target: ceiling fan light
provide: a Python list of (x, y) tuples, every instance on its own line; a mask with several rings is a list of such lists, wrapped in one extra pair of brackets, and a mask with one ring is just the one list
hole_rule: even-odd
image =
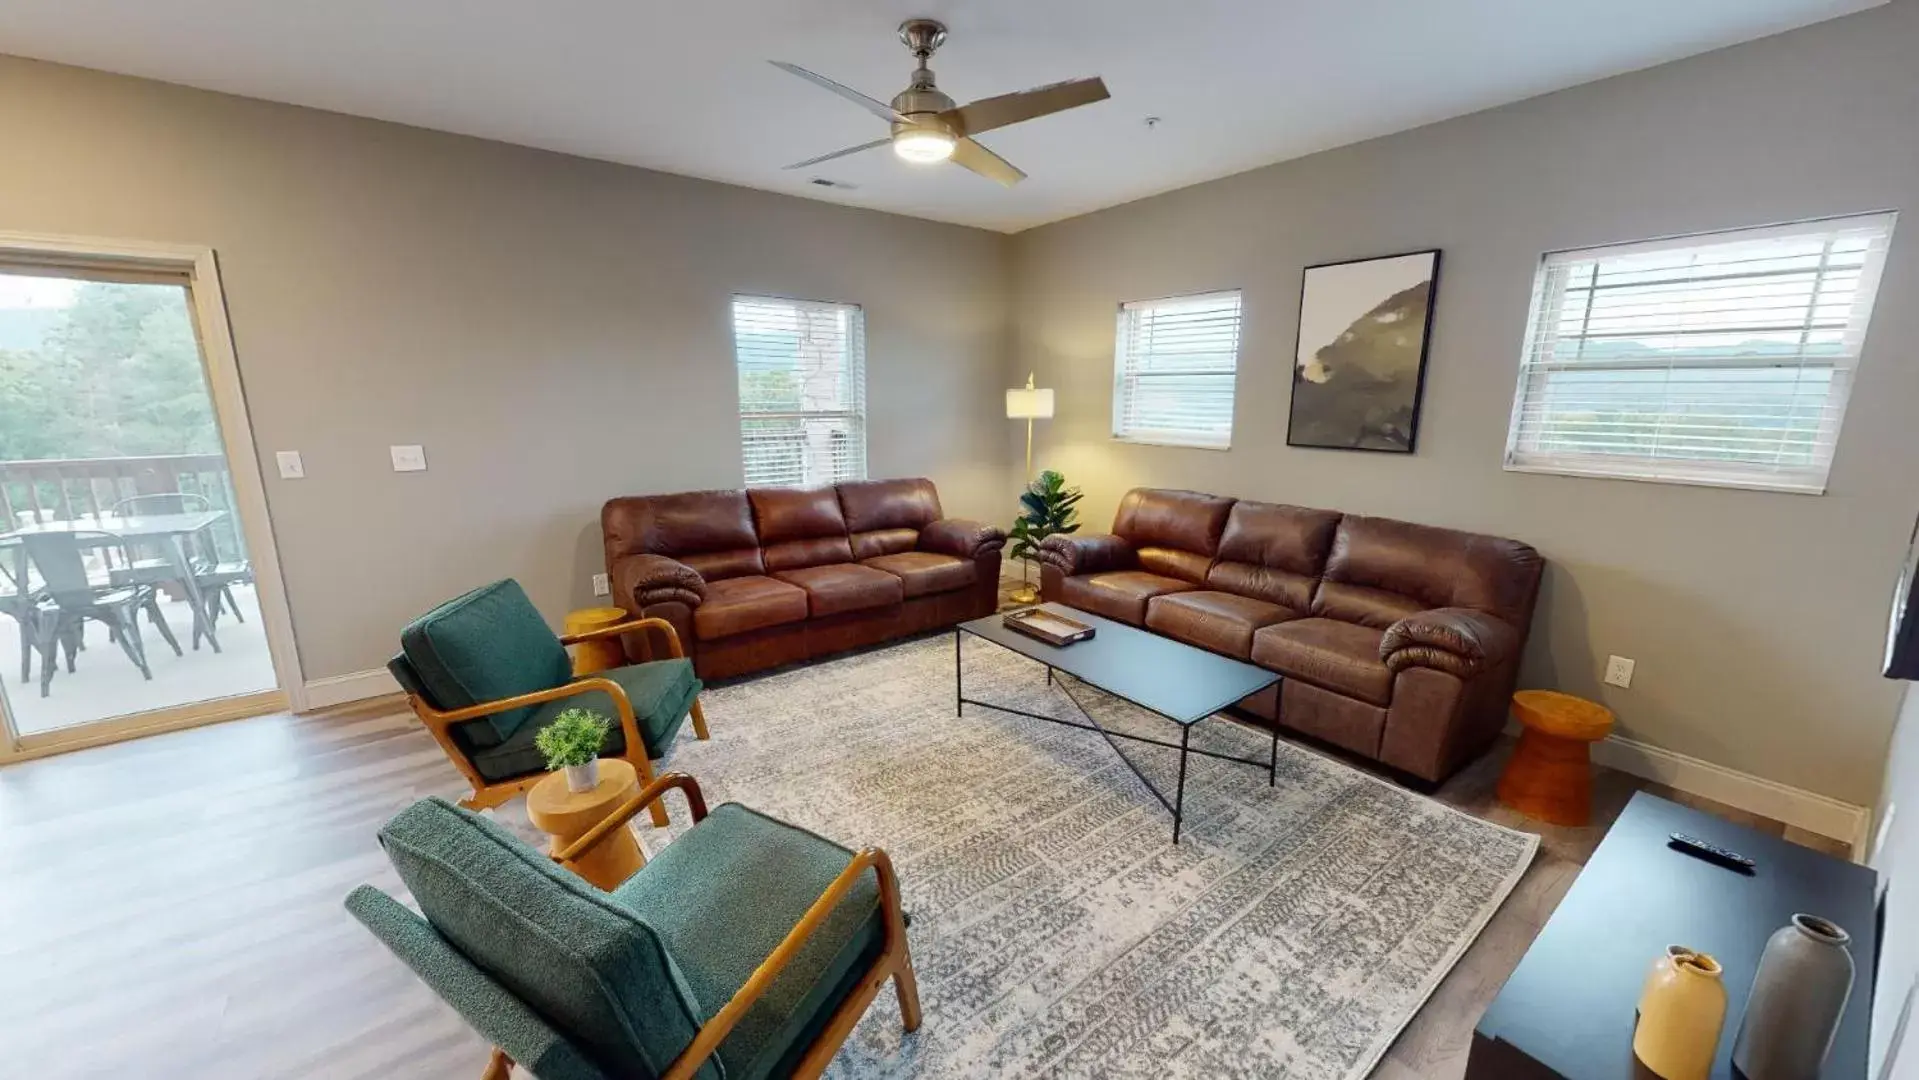
[(906, 161), (918, 164), (935, 163), (949, 159), (953, 154), (956, 142), (952, 134), (932, 129), (919, 129), (900, 133), (894, 137), (892, 145), (897, 156)]

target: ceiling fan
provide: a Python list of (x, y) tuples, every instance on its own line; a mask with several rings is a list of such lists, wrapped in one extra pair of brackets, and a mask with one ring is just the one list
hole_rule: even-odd
[(948, 160), (1009, 187), (1027, 175), (977, 142), (972, 135), (1107, 99), (1109, 94), (1101, 78), (1076, 79), (983, 99), (961, 107), (937, 88), (928, 61), (948, 35), (944, 24), (930, 19), (909, 19), (899, 26), (899, 37), (919, 63), (908, 87), (886, 104), (795, 64), (771, 60), (774, 65), (845, 98), (890, 122), (891, 136), (789, 165), (786, 169), (797, 169), (891, 144), (897, 156), (908, 162), (926, 164)]

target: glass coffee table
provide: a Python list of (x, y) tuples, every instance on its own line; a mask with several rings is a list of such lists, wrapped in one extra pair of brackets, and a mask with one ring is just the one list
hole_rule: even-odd
[[(1268, 772), (1269, 786), (1276, 782), (1278, 733), (1275, 727), (1269, 759), (1263, 762), (1190, 746), (1192, 726), (1239, 700), (1282, 681), (1278, 673), (1059, 604), (1043, 604), (1044, 609), (1096, 627), (1094, 638), (1058, 647), (1003, 625), (1003, 612), (962, 623), (955, 628), (956, 712), (962, 716), (965, 703), (1100, 733), (1136, 777), (1173, 816), (1173, 842), (1179, 843), (1189, 753), (1255, 766)], [(982, 639), (1044, 664), (1048, 683), (1057, 685), (1088, 722), (1046, 716), (964, 695), (963, 635)], [(1099, 723), (1064, 683), (1054, 683), (1053, 673), (1057, 670), (1170, 721), (1181, 729), (1178, 743), (1109, 729)], [(1116, 738), (1179, 750), (1177, 787), (1171, 800), (1126, 756)]]

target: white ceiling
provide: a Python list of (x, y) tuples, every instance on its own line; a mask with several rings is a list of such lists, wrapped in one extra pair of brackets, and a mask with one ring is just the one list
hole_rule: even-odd
[[(433, 128), (910, 215), (1010, 231), (1877, 6), (1885, 0), (166, 0), (7, 0), (0, 4), (0, 51)], [(894, 35), (900, 19), (921, 14), (947, 21), (952, 35), (933, 62), (942, 88), (961, 102), (1072, 77), (1103, 75), (1113, 99), (982, 136), (981, 141), (1032, 175), (1011, 191), (953, 166), (909, 167), (883, 149), (798, 172), (780, 166), (886, 134), (880, 120), (763, 62), (788, 59), (884, 100), (905, 86), (912, 61)], [(812, 175), (853, 183), (852, 192), (812, 187)]]

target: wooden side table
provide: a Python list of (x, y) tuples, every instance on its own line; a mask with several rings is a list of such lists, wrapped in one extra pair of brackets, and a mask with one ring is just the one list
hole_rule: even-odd
[[(627, 665), (626, 653), (618, 637), (582, 642), (572, 646), (572, 669), (575, 676), (585, 675)], [(632, 618), (623, 609), (616, 607), (596, 607), (569, 612), (564, 621), (564, 632), (568, 635), (580, 634), (620, 624)]]
[[(580, 837), (639, 791), (636, 771), (630, 763), (616, 758), (602, 758), (599, 763), (600, 781), (593, 791), (576, 793), (569, 790), (563, 773), (554, 773), (541, 780), (529, 790), (526, 804), (530, 822), (552, 837), (550, 851), (556, 854)], [(645, 858), (630, 827), (615, 830), (574, 865), (580, 876), (600, 889), (611, 891), (646, 864)]]
[(1512, 713), (1525, 729), (1498, 785), (1498, 795), (1502, 803), (1540, 821), (1567, 826), (1584, 826), (1590, 822), (1592, 782), (1590, 760), (1590, 744), (1606, 737), (1614, 723), (1614, 715), (1602, 705), (1563, 693), (1543, 690), (1524, 690), (1513, 694)]

